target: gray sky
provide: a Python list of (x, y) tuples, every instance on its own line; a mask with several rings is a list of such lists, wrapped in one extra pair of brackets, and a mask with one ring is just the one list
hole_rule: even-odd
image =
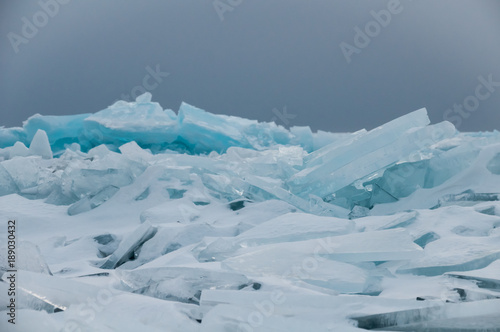
[[(176, 111), (182, 101), (215, 113), (235, 115), (265, 121), (275, 120), (281, 126), (308, 125), (314, 130), (352, 131), (364, 128), (369, 129), (421, 107), (427, 107), (432, 121), (437, 123), (447, 117), (463, 131), (500, 129), (500, 82), (500, 56), (500, 1), (494, 0), (401, 0), (400, 6), (394, 6), (394, 0), (346, 1), (316, 0), (219, 0), (217, 12), (213, 0), (149, 1), (101, 0), (58, 0), (67, 3), (45, 8), (45, 12), (57, 9), (57, 13), (46, 14), (38, 1), (2, 1), (0, 5), (0, 126), (18, 126), (33, 113), (48, 115), (98, 112), (122, 97), (147, 89), (162, 106)], [(355, 43), (356, 27), (368, 34), (369, 43), (360, 36)], [(390, 14), (390, 20), (384, 15), (378, 17), (382, 24), (376, 22), (371, 10)], [(341, 45), (353, 51), (348, 62)], [(493, 84), (482, 83), (477, 77), (493, 80)], [(149, 71), (161, 71), (156, 81)], [(38, 24), (37, 31), (28, 30), (31, 24)], [(52, 3), (57, 0), (41, 0), (41, 3)]]

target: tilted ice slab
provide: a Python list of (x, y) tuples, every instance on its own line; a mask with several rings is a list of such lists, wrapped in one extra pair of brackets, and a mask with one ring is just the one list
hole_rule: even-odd
[(101, 268), (106, 269), (112, 269), (117, 267), (129, 260), (131, 256), (133, 257), (142, 244), (148, 240), (156, 234), (157, 229), (148, 222), (146, 222), (139, 226), (136, 230), (121, 241), (118, 247), (114, 253), (106, 259), (106, 260), (101, 266)]
[(500, 298), (500, 264), (500, 260), (496, 260), (487, 266), (481, 269), (461, 272), (450, 272), (446, 273), (446, 275), (462, 279), (476, 281), (479, 287), (484, 288), (496, 290), (499, 293), (497, 294)]
[[(415, 244), (404, 229), (392, 229), (380, 231), (358, 233), (320, 238), (310, 240), (263, 245), (256, 247), (241, 248), (230, 257), (222, 262), (226, 263), (236, 264), (242, 268), (246, 268), (247, 261), (256, 264), (260, 261), (273, 258), (276, 262), (288, 256), (299, 255), (312, 260), (322, 260), (326, 259), (347, 262), (360, 262), (383, 261), (412, 259), (422, 255), (422, 248)], [(272, 263), (270, 268), (273, 268)]]
[(293, 192), (299, 192), (302, 196), (306, 194), (313, 193), (321, 197), (333, 193), (355, 181), (405, 158), (411, 157), (412, 152), (422, 150), (437, 142), (427, 138), (437, 136), (439, 140), (453, 136), (456, 130), (451, 123), (445, 122), (436, 125), (420, 128), (405, 133), (396, 139), (393, 135), (391, 140), (387, 140), (392, 144), (384, 145), (378, 149), (376, 145), (371, 149), (371, 145), (369, 140), (365, 141), (363, 147), (359, 152), (353, 146), (352, 150), (346, 149), (345, 156), (341, 154), (323, 164), (306, 169), (298, 173), (291, 178), (288, 184)]
[(243, 274), (228, 272), (221, 272), (203, 268), (179, 267), (165, 267), (161, 268), (142, 268), (131, 271), (123, 270), (118, 270), (117, 274), (122, 284), (124, 290), (157, 298), (162, 299), (191, 303), (198, 303), (202, 291), (206, 289), (240, 289), (249, 286), (249, 280)]
[(439, 239), (426, 245), (423, 252), (423, 256), (408, 263), (398, 269), (398, 273), (411, 273), (421, 275), (433, 276), (453, 271), (461, 271), (474, 270), (486, 267), (495, 260), (500, 259), (500, 236), (479, 237), (472, 236), (466, 237), (462, 237), (456, 236)]
[(249, 254), (245, 254), (224, 260), (222, 266), (233, 271), (240, 271), (252, 276), (276, 276), (286, 280), (305, 282), (313, 285), (330, 289), (344, 293), (361, 293), (367, 289), (370, 275), (363, 269), (347, 263), (320, 259), (306, 253), (294, 252), (291, 253), (279, 250), (285, 248), (276, 248), (276, 250), (263, 250)]
[(237, 250), (243, 247), (253, 247), (267, 244), (302, 241), (329, 236), (342, 235), (352, 232), (354, 227), (353, 223), (343, 219), (331, 217), (315, 216), (310, 214), (300, 213), (288, 213), (259, 224), (235, 237), (220, 238), (206, 245), (200, 245), (195, 250), (197, 257), (200, 261), (212, 261), (216, 257), (219, 259), (225, 257), (229, 257)]

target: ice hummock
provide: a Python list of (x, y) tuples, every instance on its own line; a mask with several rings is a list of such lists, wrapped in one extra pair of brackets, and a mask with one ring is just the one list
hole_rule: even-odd
[[(210, 113), (183, 102), (178, 112), (165, 110), (146, 93), (132, 102), (119, 101), (97, 113), (66, 116), (31, 116), (21, 128), (0, 128), (0, 220), (15, 220), (18, 226), (19, 330), (59, 331), (72, 329), (114, 331), (161, 330), (184, 331), (256, 330), (271, 331), (361, 331), (365, 329), (406, 330), (426, 328), (434, 330), (495, 330), (498, 326), (500, 239), (500, 133), (459, 133), (450, 122), (431, 124), (424, 108), (370, 130), (345, 133), (312, 132), (308, 127), (284, 128), (275, 124)], [(0, 292), (7, 294), (7, 244), (2, 243)], [(7, 238), (8, 229), (0, 227), (0, 237)], [(0, 330), (11, 327), (2, 319)], [(0, 305), (8, 305), (3, 296)]]

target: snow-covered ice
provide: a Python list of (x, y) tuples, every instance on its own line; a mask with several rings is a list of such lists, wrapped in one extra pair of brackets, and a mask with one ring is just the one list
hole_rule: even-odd
[[(0, 331), (359, 331), (373, 329), (392, 331), (426, 330), (431, 331), (500, 331), (500, 132), (459, 133), (450, 122), (432, 124), (423, 108), (374, 129), (349, 133), (312, 132), (307, 126), (287, 129), (276, 124), (214, 114), (184, 103), (177, 112), (163, 109), (147, 92), (132, 102), (119, 101), (97, 113), (66, 116), (33, 115), (19, 128), (0, 128), (0, 217), (4, 226), (0, 230), (0, 292), (5, 295), (9, 286), (7, 238), (7, 220), (17, 220), (17, 325), (0, 320)], [(1, 296), (0, 303), (4, 312), (8, 300)]]

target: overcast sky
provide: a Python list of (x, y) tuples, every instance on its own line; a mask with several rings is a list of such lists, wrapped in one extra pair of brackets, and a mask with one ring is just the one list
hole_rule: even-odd
[(214, 113), (227, 114), (265, 121), (274, 121), (284, 126), (309, 125), (313, 130), (354, 131), (363, 128), (369, 129), (421, 107), (427, 107), (433, 123), (449, 119), (463, 131), (500, 129), (500, 0), (402, 0), (399, 6), (392, 0), (347, 1), (319, 0), (225, 0), (139, 1), (111, 0), (57, 0), (64, 3), (54, 7), (55, 0), (35, 1), (1, 1), (0, 9), (0, 126), (20, 126), (23, 120), (38, 112), (45, 115), (91, 113), (104, 109), (118, 99), (128, 98), (148, 89), (162, 106), (176, 111), (182, 101)]

